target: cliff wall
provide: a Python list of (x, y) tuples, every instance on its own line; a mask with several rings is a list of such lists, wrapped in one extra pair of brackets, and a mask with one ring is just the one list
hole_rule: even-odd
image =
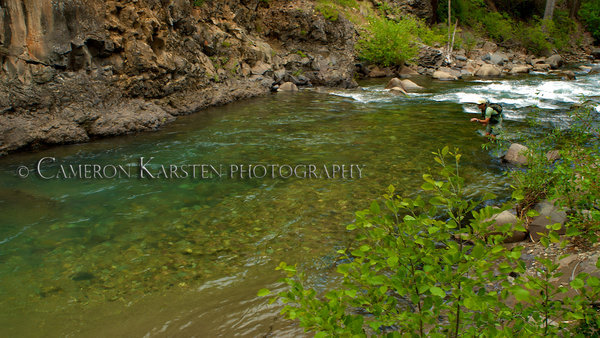
[(290, 81), (300, 85), (353, 86), (355, 28), (342, 15), (335, 21), (326, 20), (314, 7), (312, 2), (299, 0), (287, 1), (235, 0), (205, 1), (198, 6), (187, 0), (0, 0), (0, 153), (46, 144), (82, 142), (94, 137), (155, 129), (179, 115), (193, 113), (206, 107), (266, 93), (277, 83)]

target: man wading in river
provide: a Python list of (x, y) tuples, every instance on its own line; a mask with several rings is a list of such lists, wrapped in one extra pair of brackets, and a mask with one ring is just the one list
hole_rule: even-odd
[(477, 107), (482, 111), (481, 119), (477, 118), (473, 118), (469, 121), (474, 122), (478, 122), (486, 126), (486, 137), (495, 138), (502, 127), (502, 107), (498, 104), (490, 104), (488, 100), (484, 99), (477, 100)]

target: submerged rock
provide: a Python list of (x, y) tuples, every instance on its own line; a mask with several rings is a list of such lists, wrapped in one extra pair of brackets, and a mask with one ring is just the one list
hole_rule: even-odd
[(82, 271), (74, 274), (71, 278), (72, 280), (77, 281), (82, 281), (94, 279), (96, 277), (91, 273), (86, 271)]
[(399, 95), (397, 94), (402, 94), (408, 96), (407, 92), (402, 88), (400, 87), (392, 87), (394, 88), (390, 88), (389, 91), (394, 94)]

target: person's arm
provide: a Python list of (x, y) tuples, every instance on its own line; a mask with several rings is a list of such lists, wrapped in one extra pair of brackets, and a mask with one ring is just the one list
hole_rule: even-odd
[(473, 118), (469, 121), (474, 122), (478, 122), (484, 125), (486, 125), (489, 123), (492, 113), (492, 108), (488, 107), (486, 108), (485, 117), (487, 118), (483, 119)]

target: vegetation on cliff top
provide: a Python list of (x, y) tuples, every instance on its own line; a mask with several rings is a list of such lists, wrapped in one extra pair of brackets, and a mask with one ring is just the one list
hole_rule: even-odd
[[(583, 31), (576, 19), (581, 20), (597, 40), (600, 36), (600, 4), (590, 0), (584, 0), (581, 5), (581, 10), (577, 10), (579, 3), (557, 3), (550, 14), (544, 12), (540, 3), (532, 0), (521, 0), (516, 2), (471, 0), (455, 0), (451, 2), (451, 26), (458, 22), (458, 32), (453, 48), (472, 49), (477, 40), (488, 37), (504, 47), (523, 49), (535, 54), (571, 51), (581, 46), (584, 40)], [(438, 24), (427, 25), (422, 18), (417, 18), (404, 12), (397, 3), (385, 0), (373, 1), (374, 6), (369, 2), (358, 2), (354, 0), (318, 0), (316, 8), (326, 18), (335, 22), (341, 12), (357, 25), (361, 34), (357, 47), (358, 57), (365, 61), (386, 66), (399, 65), (414, 58), (418, 50), (417, 45), (421, 43), (428, 45), (446, 45), (449, 36), (444, 33), (448, 27), (448, 2), (440, 1), (432, 1), (435, 13), (433, 20)], [(356, 17), (363, 16), (362, 21)]]

